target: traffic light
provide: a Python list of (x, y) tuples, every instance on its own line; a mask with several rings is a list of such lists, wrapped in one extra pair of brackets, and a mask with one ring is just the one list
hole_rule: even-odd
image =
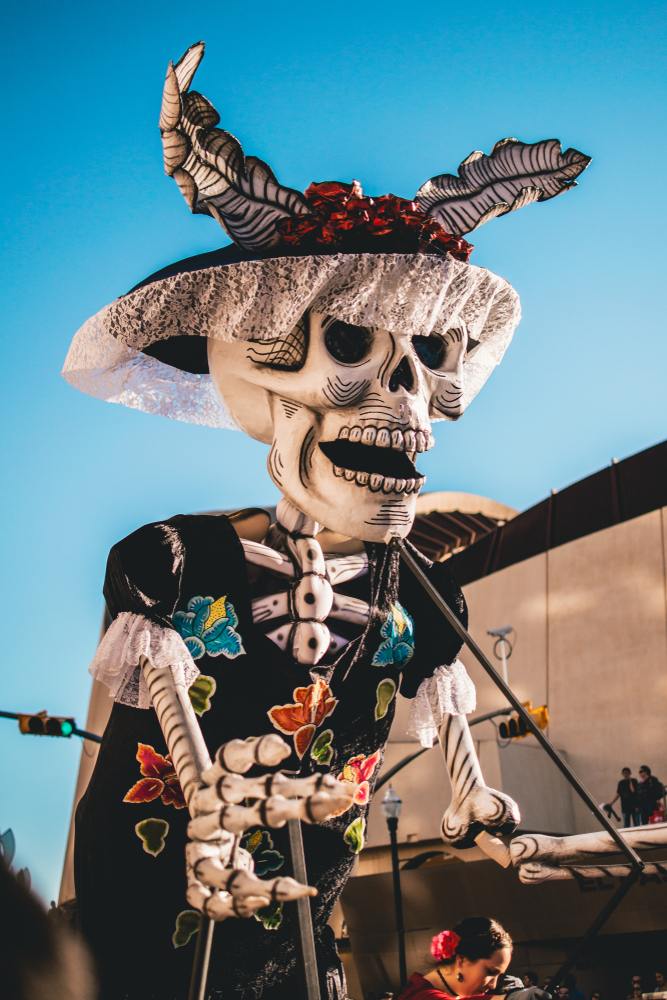
[[(499, 728), (499, 734), (502, 739), (520, 739), (530, 734), (527, 724), (522, 717), (516, 715), (510, 717), (509, 721), (500, 723)], [(534, 709), (532, 707), (532, 702), (529, 701), (523, 704), (537, 726), (543, 731), (549, 724), (549, 716), (546, 704)]]
[(71, 718), (47, 716), (46, 710), (36, 714), (18, 714), (20, 733), (27, 734), (70, 738), (76, 727), (75, 720)]

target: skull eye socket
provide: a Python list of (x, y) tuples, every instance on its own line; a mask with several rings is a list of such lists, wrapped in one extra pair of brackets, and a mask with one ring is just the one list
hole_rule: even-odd
[(427, 336), (413, 336), (412, 340), (412, 344), (416, 354), (420, 361), (427, 367), (432, 370), (437, 370), (443, 367), (446, 355), (446, 347), (445, 343), (441, 337), (435, 334)]
[(333, 358), (343, 364), (357, 364), (367, 357), (370, 352), (373, 341), (372, 331), (366, 328), (352, 325), (334, 319), (327, 327), (324, 334), (324, 343), (327, 350)]

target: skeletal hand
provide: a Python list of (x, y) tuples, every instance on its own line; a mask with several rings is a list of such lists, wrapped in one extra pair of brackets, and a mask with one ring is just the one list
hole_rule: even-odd
[[(316, 774), (305, 778), (291, 778), (279, 772), (256, 778), (241, 777), (254, 764), (273, 767), (290, 755), (291, 749), (279, 736), (271, 734), (249, 742), (234, 739), (219, 749), (214, 764), (202, 776), (203, 784), (194, 795), (190, 806), (192, 818), (188, 826), (188, 836), (192, 839), (186, 849), (188, 883), (187, 898), (190, 905), (217, 921), (233, 916), (248, 917), (272, 902), (283, 902), (317, 894), (317, 890), (287, 877), (261, 880), (254, 875), (251, 855), (238, 847), (239, 838), (247, 829), (257, 825), (280, 829), (289, 819), (298, 819), (308, 823), (320, 823), (352, 805), (352, 797), (345, 784), (329, 775)], [(247, 799), (257, 800), (253, 806), (239, 805)]]

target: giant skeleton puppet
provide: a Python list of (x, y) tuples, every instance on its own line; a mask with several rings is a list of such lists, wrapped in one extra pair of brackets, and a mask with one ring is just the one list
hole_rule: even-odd
[[(530, 145), (506, 138), (487, 155), (475, 151), (461, 164), (458, 177), (443, 174), (424, 183), (412, 203), (395, 197), (366, 198), (356, 182), (313, 184), (305, 194), (280, 186), (267, 164), (244, 153), (206, 98), (188, 88), (205, 49), (200, 42), (168, 69), (160, 122), (166, 165), (193, 212), (215, 217), (235, 244), (173, 265), (150, 277), (88, 321), (74, 339), (62, 374), (73, 386), (100, 398), (192, 423), (236, 428), (269, 445), (268, 471), (282, 494), (274, 526), (259, 509), (232, 515), (180, 515), (141, 528), (113, 547), (103, 591), (113, 620), (90, 669), (116, 700), (91, 781), (77, 814), (75, 874), (81, 925), (93, 947), (107, 1000), (186, 998), (199, 911), (222, 922), (214, 938), (208, 995), (241, 999), (295, 997), (295, 961), (287, 900), (311, 894), (322, 997), (346, 997), (342, 969), (327, 920), (363, 844), (368, 803), (379, 770), (399, 691), (413, 702), (410, 731), (429, 746), (439, 734), (454, 793), (443, 821), (443, 839), (458, 848), (515, 829), (520, 813), (511, 798), (485, 786), (465, 717), (475, 706), (474, 688), (457, 656), (461, 643), (400, 564), (395, 540), (409, 534), (422, 484), (414, 458), (434, 446), (431, 421), (458, 418), (502, 357), (519, 319), (518, 295), (502, 278), (467, 262), (472, 247), (461, 237), (493, 217), (569, 190), (590, 159), (552, 139)], [(290, 816), (302, 818), (309, 888), (285, 877), (284, 823)], [(426, 572), (465, 623), (464, 598), (446, 566), (418, 557)], [(186, 455), (166, 454), (177, 475), (196, 475)]]

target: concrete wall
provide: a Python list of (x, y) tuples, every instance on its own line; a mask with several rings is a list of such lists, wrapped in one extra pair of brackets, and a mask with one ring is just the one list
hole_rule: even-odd
[[(664, 781), (667, 777), (667, 747), (664, 737), (667, 718), (667, 615), (665, 513), (663, 509), (584, 537), (486, 577), (465, 587), (472, 635), (492, 659), (493, 639), (486, 630), (510, 624), (517, 630), (517, 641), (508, 665), (510, 684), (523, 701), (547, 702), (551, 719), (548, 735), (554, 744), (567, 752), (572, 767), (599, 802), (612, 799), (622, 766), (630, 766), (635, 777), (641, 764), (648, 764)], [(461, 656), (477, 686), (479, 715), (502, 705), (502, 697), (472, 657), (466, 652)], [(578, 833), (595, 828), (594, 820), (575, 795), (575, 825)], [(476, 737), (492, 738), (490, 722), (475, 730)], [(536, 744), (532, 736), (522, 742)]]

